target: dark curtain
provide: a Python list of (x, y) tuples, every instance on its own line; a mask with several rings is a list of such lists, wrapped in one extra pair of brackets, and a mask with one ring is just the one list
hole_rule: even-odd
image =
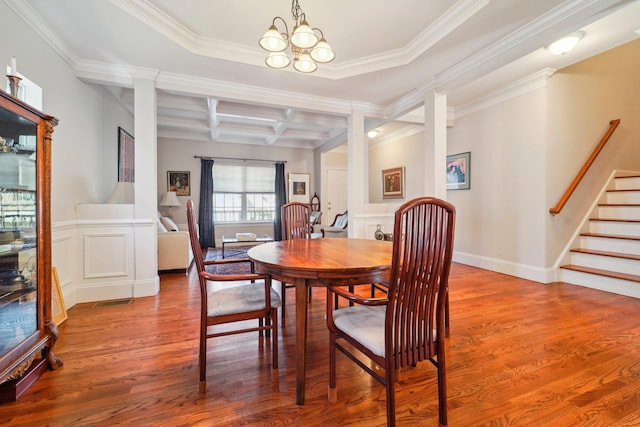
[(213, 175), (213, 170), (214, 160), (210, 159), (201, 159), (201, 175), (199, 209), (199, 240), (201, 248), (215, 247), (215, 236), (213, 214), (213, 194), (214, 190)]
[(276, 173), (275, 178), (275, 188), (276, 208), (274, 224), (274, 240), (278, 241), (282, 240), (281, 217), (281, 208), (286, 202), (286, 184), (284, 171), (285, 167), (284, 163), (275, 163), (275, 169)]

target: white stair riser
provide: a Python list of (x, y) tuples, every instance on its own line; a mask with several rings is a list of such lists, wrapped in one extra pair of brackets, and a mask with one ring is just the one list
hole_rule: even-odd
[(640, 283), (596, 275), (564, 269), (560, 269), (560, 275), (559, 280), (563, 282), (570, 283), (590, 288), (596, 289), (637, 298), (640, 298)]
[(580, 241), (580, 247), (586, 249), (622, 253), (627, 254), (640, 255), (640, 240), (619, 239), (585, 236), (581, 236)]
[(615, 257), (597, 255), (593, 254), (578, 253), (572, 252), (571, 255), (571, 263), (575, 265), (611, 271), (620, 273), (640, 275), (640, 261)]
[(640, 190), (635, 191), (613, 192), (607, 192), (607, 203), (614, 204), (640, 204)]
[(621, 222), (613, 221), (589, 221), (589, 231), (593, 233), (621, 235), (640, 237), (640, 223)]
[(636, 220), (640, 219), (640, 206), (599, 206), (598, 209), (598, 218), (615, 219)]
[(615, 189), (621, 190), (624, 189), (640, 189), (640, 177), (635, 177), (631, 178), (616, 178), (615, 181)]

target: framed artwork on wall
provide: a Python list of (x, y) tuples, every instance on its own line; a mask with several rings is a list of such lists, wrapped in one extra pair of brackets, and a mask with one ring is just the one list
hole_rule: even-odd
[(392, 198), (404, 198), (405, 194), (405, 167), (397, 167), (388, 169), (382, 170), (383, 199)]
[(169, 171), (167, 180), (168, 184), (167, 191), (171, 191), (176, 192), (177, 196), (190, 196), (190, 171)]
[(447, 190), (461, 190), (470, 189), (470, 152), (469, 152), (447, 156), (446, 171), (446, 186)]
[(127, 132), (122, 128), (118, 126), (118, 182), (135, 182), (135, 141), (132, 135)]
[(289, 187), (289, 202), (294, 202), (309, 203), (310, 199), (309, 190), (309, 174), (295, 173), (289, 173), (288, 179)]

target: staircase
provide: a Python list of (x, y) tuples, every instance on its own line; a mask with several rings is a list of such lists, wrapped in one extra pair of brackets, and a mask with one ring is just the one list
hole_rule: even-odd
[(606, 203), (598, 204), (596, 217), (589, 219), (588, 232), (581, 233), (579, 237), (579, 248), (570, 250), (570, 264), (560, 266), (559, 278), (561, 281), (624, 295), (640, 298), (640, 175), (614, 177), (614, 189), (606, 191)]

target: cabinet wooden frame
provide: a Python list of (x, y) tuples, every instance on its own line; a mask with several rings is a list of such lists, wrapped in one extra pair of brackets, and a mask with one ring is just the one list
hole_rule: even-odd
[(52, 320), (52, 304), (51, 235), (50, 197), (51, 175), (51, 144), (53, 129), (58, 123), (57, 119), (43, 113), (20, 100), (0, 90), (0, 108), (8, 119), (0, 122), (0, 134), (4, 133), (2, 126), (10, 127), (9, 117), (17, 122), (33, 124), (35, 128), (35, 176), (35, 209), (36, 227), (35, 231), (36, 255), (36, 330), (0, 357), (0, 401), (17, 399), (37, 378), (47, 368), (56, 369), (64, 363), (54, 355), (53, 348), (58, 337), (58, 328)]

